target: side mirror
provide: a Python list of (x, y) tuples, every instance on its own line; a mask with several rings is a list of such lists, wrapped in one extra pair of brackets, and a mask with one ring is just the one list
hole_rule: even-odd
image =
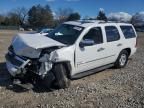
[(82, 40), (79, 44), (80, 48), (82, 48), (86, 46), (90, 46), (94, 45), (95, 41), (94, 43), (94, 40), (88, 39), (84, 39), (86, 40)]

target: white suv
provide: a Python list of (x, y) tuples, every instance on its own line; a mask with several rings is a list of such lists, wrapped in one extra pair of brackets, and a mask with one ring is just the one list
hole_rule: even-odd
[(83, 77), (105, 69), (114, 66), (117, 68), (123, 68), (127, 64), (128, 58), (136, 52), (137, 42), (137, 35), (134, 27), (130, 24), (99, 21), (92, 21), (86, 20), (84, 21), (76, 21), (66, 22), (61, 25), (48, 35), (47, 36), (43, 36), (36, 34), (19, 34), (14, 38), (7, 54), (6, 55), (6, 60), (7, 68), (11, 75), (16, 78), (29, 79), (37, 80), (37, 78), (40, 78), (46, 86), (50, 87), (53, 84), (57, 85), (59, 88), (63, 88), (68, 87), (70, 83), (70, 79), (75, 79)]

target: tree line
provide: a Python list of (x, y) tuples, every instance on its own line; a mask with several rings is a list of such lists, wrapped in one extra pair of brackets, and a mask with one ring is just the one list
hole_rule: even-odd
[(71, 8), (61, 9), (63, 8), (57, 9), (59, 10), (55, 13), (54, 14), (50, 7), (51, 6), (47, 5), (43, 6), (39, 4), (40, 5), (36, 5), (32, 6), (30, 9), (27, 9), (23, 7), (14, 9), (11, 11), (6, 15), (0, 15), (0, 25), (3, 26), (18, 26), (23, 27), (28, 26), (33, 28), (44, 27), (54, 27), (63, 22), (66, 21), (79, 20), (81, 17), (79, 13), (78, 12), (74, 12)]
[[(73, 9), (69, 8), (59, 8), (56, 12), (52, 11), (49, 5), (47, 4), (43, 6), (43, 5), (38, 4), (33, 6), (29, 9), (27, 9), (24, 7), (14, 9), (7, 13), (7, 15), (4, 15), (0, 14), (0, 26), (14, 26), (26, 28), (32, 28), (34, 29), (46, 27), (55, 27), (60, 24), (66, 21), (71, 21), (78, 20), (82, 19), (79, 13), (74, 11)], [(121, 22), (126, 22), (131, 23), (136, 26), (137, 25), (139, 24), (144, 25), (144, 14), (142, 13), (136, 13), (136, 14), (132, 16), (127, 13), (122, 12), (118, 13), (114, 13), (109, 15), (107, 19), (107, 17), (105, 14), (104, 9), (100, 9), (97, 16), (93, 18), (92, 18), (88, 16), (84, 17), (83, 19), (96, 20), (114, 21)]]
[[(54, 27), (66, 21), (70, 21), (79, 20), (81, 19), (81, 15), (77, 12), (74, 12), (73, 9), (69, 8), (64, 8), (66, 9), (60, 8), (54, 13), (51, 9), (49, 5), (41, 6), (43, 5), (38, 4), (33, 6), (29, 9), (24, 8), (26, 7), (17, 8), (12, 10), (6, 15), (0, 15), (0, 25), (5, 26), (11, 26), (28, 27), (34, 28), (47, 27)], [(96, 19), (101, 20), (107, 20), (107, 19), (104, 12), (102, 11), (101, 10), (96, 18)]]

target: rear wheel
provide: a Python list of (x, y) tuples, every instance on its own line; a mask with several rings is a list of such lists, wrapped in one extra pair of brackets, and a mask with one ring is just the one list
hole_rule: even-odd
[(118, 68), (124, 68), (126, 65), (128, 61), (128, 52), (126, 50), (122, 50), (124, 51), (121, 51), (115, 63), (115, 67)]
[(54, 73), (56, 80), (56, 85), (59, 86), (57, 87), (61, 89), (62, 88), (66, 88), (70, 86), (70, 80), (67, 78), (66, 69), (62, 63), (57, 63), (59, 64), (55, 64), (54, 69)]

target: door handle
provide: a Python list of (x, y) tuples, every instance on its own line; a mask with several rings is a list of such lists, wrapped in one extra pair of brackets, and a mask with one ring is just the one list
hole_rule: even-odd
[(104, 50), (106, 48), (99, 48), (97, 51), (99, 52)]
[(118, 46), (116, 47), (119, 47), (123, 45), (120, 43), (116, 45)]

